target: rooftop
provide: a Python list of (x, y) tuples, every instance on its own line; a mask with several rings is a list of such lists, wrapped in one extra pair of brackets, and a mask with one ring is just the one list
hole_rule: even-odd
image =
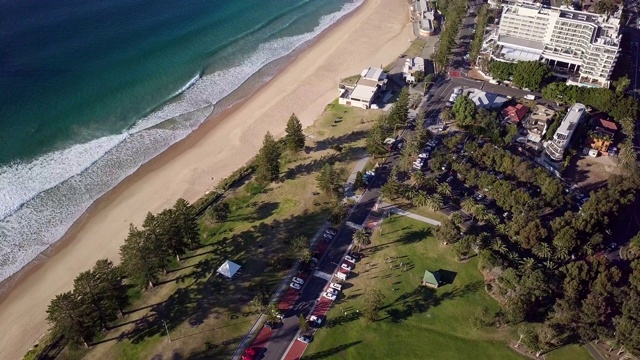
[(508, 99), (500, 95), (483, 91), (475, 88), (466, 89), (464, 93), (467, 96), (474, 102), (476, 106), (481, 107), (488, 109), (492, 109), (501, 107)]
[(503, 118), (515, 122), (519, 122), (523, 120), (530, 108), (521, 104), (517, 104), (514, 106), (509, 106), (502, 110), (502, 114)]
[(604, 129), (614, 132), (616, 132), (618, 129), (617, 125), (614, 122), (600, 118), (601, 119), (596, 119), (593, 123), (594, 126), (603, 128)]
[(370, 68), (364, 70), (361, 74), (362, 78), (364, 79), (368, 79), (376, 81), (384, 80), (386, 78), (386, 74), (384, 74), (383, 69), (375, 67), (368, 67)]
[(532, 52), (537, 52), (541, 53), (544, 48), (544, 44), (533, 40), (528, 40), (512, 36), (504, 35), (500, 35), (497, 42), (501, 45), (513, 47)]
[(586, 110), (585, 104), (576, 103), (570, 107), (560, 126), (556, 132), (556, 134), (560, 133), (568, 136), (575, 128), (579, 122), (582, 118)]

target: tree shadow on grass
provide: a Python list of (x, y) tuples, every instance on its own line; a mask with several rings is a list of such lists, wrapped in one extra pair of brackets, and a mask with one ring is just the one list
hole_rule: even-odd
[(361, 339), (360, 341), (357, 341), (345, 344), (326, 350), (305, 356), (304, 357), (305, 360), (316, 360), (328, 358), (332, 358), (338, 354), (352, 347), (362, 343)]

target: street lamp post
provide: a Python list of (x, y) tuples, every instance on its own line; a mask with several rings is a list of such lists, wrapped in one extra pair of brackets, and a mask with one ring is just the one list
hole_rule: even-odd
[(167, 333), (168, 339), (171, 344), (171, 339), (170, 334), (168, 328), (168, 327), (165, 320), (162, 320), (163, 323), (166, 331)]

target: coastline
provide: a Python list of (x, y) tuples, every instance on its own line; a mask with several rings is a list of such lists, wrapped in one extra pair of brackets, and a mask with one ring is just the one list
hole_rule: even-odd
[[(217, 182), (245, 163), (258, 152), (264, 132), (270, 131), (276, 136), (282, 135), (289, 115), (295, 111), (305, 127), (311, 125), (325, 107), (337, 94), (337, 83), (340, 78), (360, 72), (362, 68), (387, 63), (408, 47), (405, 39), (413, 38), (407, 14), (404, 10), (405, 2), (401, 0), (367, 0), (357, 8), (290, 55), (269, 81), (256, 87), (244, 98), (218, 114), (214, 112), (199, 128), (141, 167), (96, 201), (74, 224), (60, 240), (53, 244), (33, 261), (0, 284), (0, 291), (5, 290), (0, 296), (0, 324), (13, 331), (0, 334), (0, 358), (20, 358), (48, 329), (45, 310), (52, 297), (71, 288), (73, 279), (78, 273), (92, 266), (96, 259), (107, 257), (117, 262), (119, 246), (125, 238), (129, 223), (139, 224), (147, 211), (156, 212), (171, 206), (179, 196), (192, 202), (214, 187)], [(390, 14), (394, 16), (393, 21), (384, 24)], [(360, 41), (364, 43), (357, 49), (351, 49)]]

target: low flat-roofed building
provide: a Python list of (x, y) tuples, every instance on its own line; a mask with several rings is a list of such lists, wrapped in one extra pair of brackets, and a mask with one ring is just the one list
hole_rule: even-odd
[(478, 107), (484, 108), (488, 110), (493, 110), (501, 108), (508, 100), (507, 98), (501, 95), (496, 94), (483, 91), (479, 89), (473, 88), (464, 90), (463, 94), (469, 97), (474, 103)]
[(339, 103), (345, 105), (359, 107), (366, 109), (370, 108), (379, 91), (386, 89), (387, 77), (382, 68), (371, 67), (363, 70), (360, 77), (354, 86), (341, 86), (339, 89)]

